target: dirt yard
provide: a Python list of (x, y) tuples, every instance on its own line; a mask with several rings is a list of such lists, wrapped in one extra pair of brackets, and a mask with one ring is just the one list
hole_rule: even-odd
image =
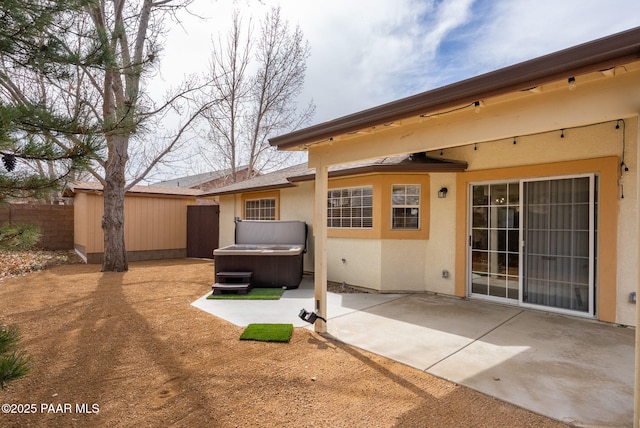
[(78, 264), (55, 266), (23, 276), (0, 280), (0, 325), (18, 324), (23, 336), (22, 345), (32, 357), (32, 374), (11, 384), (0, 396), (3, 412), (0, 416), (0, 426), (161, 427), (560, 427), (564, 425), (387, 359), (327, 339), (305, 329), (296, 329), (289, 344), (238, 341), (242, 329), (194, 308), (189, 304), (209, 291), (213, 273), (213, 263), (196, 259), (131, 263), (128, 273), (99, 273), (99, 266)]

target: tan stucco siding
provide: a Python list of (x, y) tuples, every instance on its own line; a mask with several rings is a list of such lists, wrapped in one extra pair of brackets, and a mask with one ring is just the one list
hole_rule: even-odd
[(234, 219), (239, 216), (242, 207), (241, 206), (240, 198), (235, 195), (221, 195), (219, 198), (220, 213), (219, 214), (219, 246), (222, 247), (235, 244), (235, 234)]
[(638, 153), (639, 144), (638, 137), (640, 130), (638, 117), (626, 120), (626, 147), (625, 162), (630, 171), (623, 171), (621, 191), (625, 197), (618, 199), (618, 214), (617, 267), (617, 282), (618, 290), (616, 304), (617, 313), (615, 322), (625, 325), (636, 325), (636, 304), (630, 303), (629, 298), (630, 293), (635, 291), (639, 280), (637, 267), (639, 258), (638, 249), (638, 242), (640, 238), (640, 218), (638, 214), (638, 179)]
[(382, 271), (382, 240), (375, 239), (330, 238), (327, 242), (327, 279), (334, 282), (355, 285), (368, 288), (382, 292), (384, 285)]
[(456, 243), (456, 296), (467, 296), (467, 251), (468, 223), (467, 219), (468, 207), (468, 188), (470, 183), (494, 180), (503, 180), (538, 177), (548, 177), (586, 173), (597, 173), (599, 178), (597, 274), (597, 295), (596, 299), (598, 320), (616, 322), (617, 281), (617, 269), (618, 195), (618, 170), (620, 161), (618, 157), (601, 158), (515, 167), (467, 172), (459, 174), (456, 195), (458, 209), (456, 215), (457, 220)]
[(637, 83), (640, 76), (640, 69), (618, 75), (613, 79), (602, 79), (581, 84), (575, 91), (568, 91), (565, 85), (549, 85), (537, 93), (520, 93), (516, 99), (484, 99), (484, 106), (478, 114), (469, 109), (411, 123), (404, 126), (377, 127), (366, 133), (337, 137), (333, 141), (309, 146), (309, 166), (335, 165), (402, 154), (441, 149), (532, 134), (635, 116), (640, 109), (640, 87)]

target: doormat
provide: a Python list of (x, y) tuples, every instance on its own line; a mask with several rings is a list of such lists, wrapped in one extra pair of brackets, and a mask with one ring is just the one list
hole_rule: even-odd
[(236, 292), (227, 292), (223, 291), (222, 294), (212, 294), (206, 297), (207, 299), (216, 300), (279, 300), (285, 290), (281, 288), (254, 288), (245, 294), (239, 294)]
[(240, 340), (249, 340), (271, 342), (289, 342), (293, 331), (293, 324), (249, 324), (240, 337)]

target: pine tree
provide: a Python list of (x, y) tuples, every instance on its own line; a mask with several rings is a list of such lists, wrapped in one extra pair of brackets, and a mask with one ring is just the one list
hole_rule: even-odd
[[(54, 82), (59, 88), (67, 83), (78, 64), (86, 65), (100, 61), (99, 56), (90, 52), (83, 57), (69, 48), (62, 38), (70, 15), (85, 3), (79, 0), (48, 1), (44, 0), (3, 0), (0, 4), (0, 106), (0, 156), (2, 163), (0, 170), (0, 199), (43, 196), (88, 165), (92, 157), (101, 147), (100, 139), (95, 137), (96, 127), (87, 123), (81, 111), (65, 110), (46, 87)], [(38, 166), (46, 162), (50, 167), (46, 173)]]
[[(126, 191), (141, 180), (171, 151), (177, 147), (205, 107), (196, 105), (192, 94), (203, 87), (197, 79), (188, 79), (158, 103), (149, 96), (145, 78), (156, 66), (162, 35), (166, 33), (165, 21), (176, 18), (176, 12), (194, 0), (7, 0), (0, 3), (0, 156), (5, 160), (0, 167), (0, 198), (17, 194), (37, 194), (66, 179), (85, 167), (103, 185), (104, 209), (102, 224), (104, 235), (103, 271), (126, 271), (128, 267), (124, 237), (124, 196)], [(178, 112), (178, 125), (161, 136), (156, 131), (170, 112)], [(143, 163), (133, 175), (129, 174), (130, 157), (137, 151), (142, 151)], [(154, 132), (150, 143), (144, 146), (144, 137)]]

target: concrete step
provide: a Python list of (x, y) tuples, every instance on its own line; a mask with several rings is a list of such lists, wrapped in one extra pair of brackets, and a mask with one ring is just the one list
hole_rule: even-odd
[(250, 283), (214, 283), (212, 286), (212, 290), (213, 294), (220, 294), (224, 291), (236, 291), (240, 294), (246, 294), (250, 287)]

